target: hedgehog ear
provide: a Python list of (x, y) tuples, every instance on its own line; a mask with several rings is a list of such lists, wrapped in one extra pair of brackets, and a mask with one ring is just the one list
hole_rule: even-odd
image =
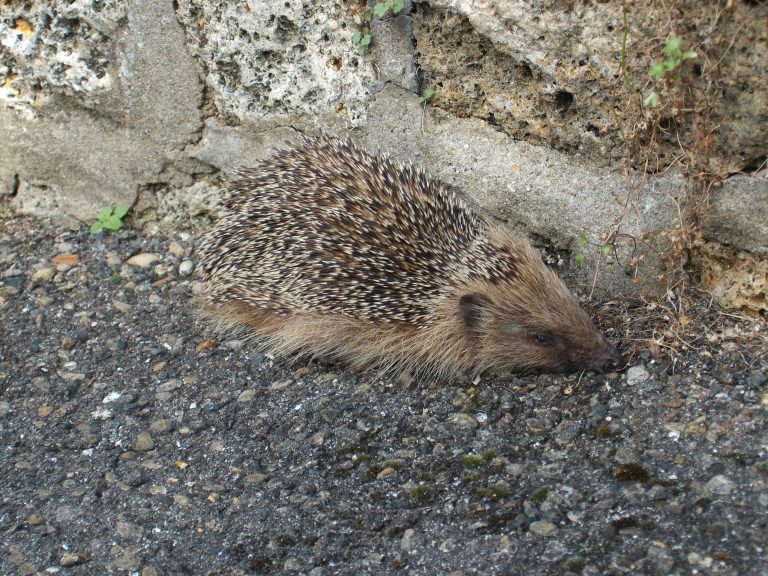
[(473, 332), (478, 332), (481, 326), (484, 310), (488, 302), (487, 298), (483, 295), (478, 293), (469, 293), (461, 296), (459, 300), (459, 313), (465, 325)]

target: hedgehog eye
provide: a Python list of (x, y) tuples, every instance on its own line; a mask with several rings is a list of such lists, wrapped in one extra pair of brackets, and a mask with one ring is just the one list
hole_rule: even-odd
[(533, 338), (534, 342), (539, 346), (546, 347), (553, 346), (555, 342), (553, 337), (547, 334), (536, 334)]

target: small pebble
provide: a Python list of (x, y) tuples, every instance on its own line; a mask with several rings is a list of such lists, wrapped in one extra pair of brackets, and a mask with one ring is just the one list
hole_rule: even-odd
[(237, 399), (238, 402), (246, 402), (252, 400), (256, 395), (256, 390), (250, 389), (252, 390), (247, 390), (240, 393)]
[(35, 514), (32, 514), (28, 517), (27, 521), (30, 526), (37, 526), (41, 524), (42, 524), (43, 520), (42, 519), (39, 515)]
[(50, 261), (57, 265), (58, 270), (65, 269), (61, 267), (66, 267), (66, 269), (77, 264), (79, 262), (79, 258), (77, 255), (65, 253), (55, 256)]
[(244, 347), (245, 343), (243, 340), (228, 340), (222, 344), (227, 348), (235, 351), (239, 351)]
[(74, 508), (70, 506), (59, 506), (56, 510), (55, 515), (55, 519), (58, 524), (65, 525), (72, 524), (78, 516), (78, 511)]
[(712, 493), (720, 495), (726, 495), (731, 493), (735, 486), (733, 481), (724, 475), (715, 475), (706, 483), (707, 487)]
[(377, 479), (384, 479), (397, 474), (397, 472), (395, 468), (390, 467), (386, 467), (377, 474)]
[(21, 276), (22, 270), (18, 266), (14, 265), (2, 273), (2, 277), (7, 279), (16, 277)]
[(135, 255), (128, 259), (127, 262), (129, 264), (136, 267), (145, 269), (150, 267), (156, 262), (160, 261), (160, 257), (156, 254), (150, 253), (141, 253), (136, 255)]
[(531, 532), (539, 536), (546, 537), (550, 537), (554, 535), (557, 531), (557, 527), (552, 523), (547, 521), (539, 520), (531, 523), (529, 528)]
[(70, 567), (74, 566), (78, 564), (82, 561), (81, 557), (79, 555), (75, 554), (68, 553), (63, 556), (60, 561), (60, 565), (66, 567)]
[(464, 413), (453, 413), (448, 418), (448, 423), (451, 424), (457, 428), (469, 431), (474, 430), (479, 425), (476, 417), (472, 415)]
[(148, 432), (145, 431), (138, 434), (134, 447), (136, 451), (144, 452), (152, 450), (155, 446), (154, 441), (152, 437)]
[(187, 277), (193, 272), (194, 268), (194, 263), (190, 260), (184, 260), (179, 267), (179, 275), (183, 277)]
[(317, 432), (316, 434), (312, 435), (309, 439), (310, 444), (314, 446), (322, 446), (325, 440), (325, 435), (321, 432)]
[(172, 255), (178, 257), (182, 256), (184, 254), (184, 250), (182, 246), (176, 241), (172, 241), (168, 247), (168, 252)]
[(113, 561), (114, 568), (120, 571), (126, 571), (128, 572), (135, 571), (138, 567), (139, 562), (138, 557), (138, 551), (134, 548), (124, 548), (120, 551), (123, 553)]
[(38, 270), (32, 274), (31, 279), (34, 282), (46, 282), (50, 281), (53, 277), (56, 271), (54, 268), (49, 267)]
[(286, 380), (282, 380), (275, 382), (273, 382), (269, 387), (270, 390), (280, 390), (286, 388), (291, 384), (293, 383), (293, 379), (284, 379)]
[(627, 384), (631, 386), (637, 385), (648, 380), (650, 378), (650, 374), (646, 367), (642, 364), (638, 364), (629, 368), (626, 373)]
[(180, 380), (174, 379), (161, 384), (157, 388), (157, 392), (171, 392), (180, 388), (182, 384)]
[(415, 530), (411, 528), (409, 528), (404, 531), (401, 539), (400, 546), (401, 550), (408, 552), (413, 550), (418, 544), (418, 537)]
[(73, 252), (75, 247), (73, 243), (69, 242), (61, 241), (63, 242), (56, 242), (54, 245), (54, 250), (59, 253), (68, 253)]
[(150, 431), (157, 434), (162, 434), (167, 432), (172, 429), (172, 424), (171, 420), (167, 419), (160, 419), (155, 421), (150, 424)]

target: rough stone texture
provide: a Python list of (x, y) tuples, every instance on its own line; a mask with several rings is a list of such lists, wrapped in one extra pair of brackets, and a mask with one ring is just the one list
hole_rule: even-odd
[(768, 225), (768, 181), (764, 178), (750, 178), (738, 176), (726, 180), (721, 188), (715, 190), (712, 195), (711, 216), (703, 225), (703, 235), (712, 241), (703, 246), (701, 251), (702, 287), (710, 291), (718, 304), (730, 309), (737, 309), (764, 315), (768, 312)]
[(206, 122), (200, 139), (188, 145), (185, 151), (187, 157), (219, 171), (222, 176), (213, 178), (201, 177), (191, 185), (180, 187), (162, 185), (158, 188), (147, 186), (141, 192), (131, 212), (134, 224), (144, 227), (172, 229), (178, 227), (197, 230), (207, 229), (220, 214), (224, 195), (223, 189), (229, 176), (240, 166), (252, 166), (267, 158), (277, 149), (299, 144), (302, 134), (295, 129), (279, 127), (267, 130), (255, 130), (253, 125), (225, 126), (210, 117)]
[(236, 169), (243, 166), (255, 166), (258, 162), (266, 159), (279, 148), (291, 145), (298, 145), (301, 141), (301, 134), (292, 128), (277, 128), (266, 131), (258, 131), (247, 125), (237, 126), (227, 126), (214, 119), (208, 119), (203, 130), (200, 140), (187, 148), (187, 153), (192, 157), (208, 165), (213, 166), (225, 174), (230, 174)]
[(703, 229), (705, 236), (724, 244), (731, 244), (754, 253), (764, 256), (768, 255), (768, 182), (766, 178), (752, 178), (736, 176), (725, 181), (722, 187), (712, 192), (712, 217), (705, 222)]
[[(135, 0), (124, 4), (79, 3), (62, 10), (59, 4), (26, 10), (24, 4), (3, 5), (3, 64), (19, 76), (10, 86), (18, 93), (0, 109), (0, 130), (4, 135), (4, 144), (0, 149), (0, 181), (18, 181), (14, 203), (19, 210), (49, 216), (73, 215), (88, 220), (104, 205), (133, 204), (139, 184), (156, 181), (176, 158), (186, 143), (197, 138), (201, 122), (200, 107), (202, 92), (197, 68), (185, 50), (183, 34), (168, 3), (151, 0)], [(33, 31), (28, 33), (8, 30), (9, 21), (18, 27), (21, 18)]]
[(116, 0), (102, 2), (50, 3), (29, 4), (18, 2), (4, 2), (1, 7), (0, 32), (0, 101), (22, 112), (28, 117), (36, 117), (43, 106), (53, 104), (57, 97), (65, 96), (88, 108), (98, 108), (117, 82), (113, 65), (115, 53), (112, 41), (126, 17), (126, 3)]
[[(626, 134), (639, 129), (624, 115), (629, 94), (622, 80), (621, 57), (624, 28), (622, 2), (563, 2), (555, 0), (433, 0), (417, 3), (413, 22), (422, 81), (437, 88), (433, 104), (459, 116), (479, 117), (502, 128), (509, 136), (587, 155), (592, 161), (615, 166), (624, 161)], [(685, 65), (684, 72), (692, 71), (694, 77), (704, 74), (709, 82), (722, 82), (722, 96), (712, 112), (712, 124), (717, 127), (713, 147), (707, 153), (713, 163), (731, 171), (758, 164), (766, 155), (764, 127), (768, 122), (768, 60), (764, 57), (768, 46), (768, 6), (763, 3), (734, 3), (724, 11), (711, 3), (689, 2), (634, 2), (628, 11), (627, 74), (642, 98), (656, 87), (648, 71), (653, 62), (663, 58), (661, 50), (670, 34), (678, 34), (699, 56)], [(668, 137), (652, 146), (651, 168), (664, 168), (681, 154), (674, 128)], [(686, 125), (675, 125), (685, 143), (693, 147), (698, 144), (697, 118), (688, 116)]]
[(764, 315), (768, 314), (768, 261), (746, 252), (741, 252), (716, 243), (708, 243), (702, 247), (702, 287), (710, 292), (717, 303), (724, 307)]
[(222, 195), (220, 186), (201, 180), (188, 187), (179, 188), (171, 187), (165, 187), (157, 192), (151, 189), (144, 190), (139, 196), (131, 211), (132, 223), (140, 227), (148, 227), (152, 229), (183, 227), (181, 228), (206, 229), (216, 219), (222, 207)]
[[(403, 9), (399, 15), (382, 19), (376, 18), (371, 22), (371, 34), (377, 40), (373, 48), (379, 75), (378, 81), (374, 89), (377, 93), (386, 83), (393, 83), (405, 89), (415, 93), (419, 91), (419, 84), (415, 61), (413, 57), (414, 48), (412, 19), (408, 14), (411, 8), (410, 2), (406, 2)], [(369, 0), (369, 9), (373, 9), (374, 1)]]
[(177, 13), (186, 31), (190, 48), (205, 71), (206, 84), (211, 93), (218, 112), (230, 123), (280, 118), (288, 122), (297, 116), (314, 117), (318, 115), (339, 114), (353, 126), (364, 123), (371, 84), (375, 76), (371, 61), (360, 57), (351, 38), (362, 25), (360, 17), (365, 8), (364, 4), (342, 1), (310, 2), (276, 0), (220, 3), (203, 0), (180, 0)]

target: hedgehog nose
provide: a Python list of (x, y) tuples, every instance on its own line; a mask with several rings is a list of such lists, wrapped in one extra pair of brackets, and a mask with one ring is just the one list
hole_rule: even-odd
[(602, 367), (603, 372), (609, 372), (616, 371), (622, 368), (624, 363), (623, 358), (621, 354), (617, 349), (613, 349), (608, 355)]

